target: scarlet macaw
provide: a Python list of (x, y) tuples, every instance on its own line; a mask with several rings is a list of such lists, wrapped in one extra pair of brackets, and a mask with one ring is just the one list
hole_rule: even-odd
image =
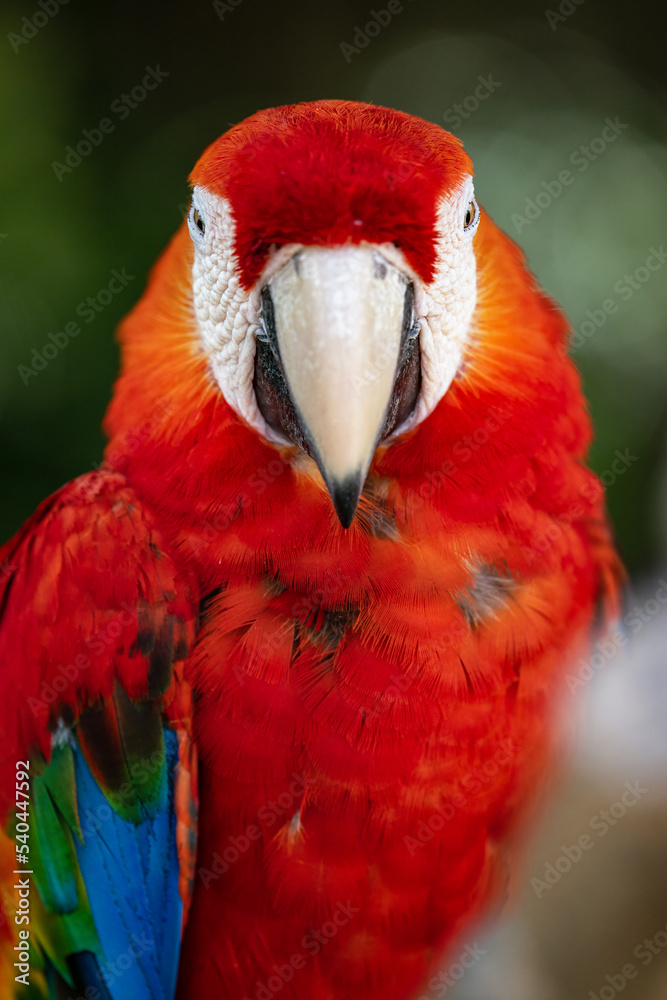
[(206, 150), (192, 173), (192, 209), (151, 274), (146, 292), (121, 327), (122, 369), (105, 422), (109, 440), (104, 463), (51, 496), (1, 552), (0, 702), (2, 815), (8, 832), (0, 853), (6, 907), (3, 996), (55, 996), (58, 987), (91, 998), (223, 997), (227, 1000), (404, 1000), (425, 989), (445, 950), (502, 887), (507, 839), (534, 794), (548, 754), (553, 711), (567, 666), (587, 645), (598, 606), (613, 615), (619, 570), (604, 512), (602, 488), (583, 460), (592, 434), (577, 374), (567, 355), (567, 323), (527, 270), (521, 253), (481, 210), (474, 196), (471, 162), (457, 139), (437, 126), (396, 111), (354, 102), (320, 101), (262, 111), (232, 128)]

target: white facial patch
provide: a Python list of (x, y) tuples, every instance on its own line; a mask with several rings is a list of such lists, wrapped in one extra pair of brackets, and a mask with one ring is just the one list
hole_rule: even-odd
[[(259, 288), (248, 293), (240, 284), (237, 260), (234, 253), (235, 225), (228, 201), (199, 186), (193, 190), (193, 204), (187, 221), (195, 248), (193, 267), (193, 301), (199, 329), (212, 374), (228, 404), (244, 419), (271, 441), (278, 440), (264, 420), (258, 408), (253, 387), (256, 332), (259, 326)], [(206, 229), (201, 234), (192, 216), (196, 209)]]
[[(426, 285), (418, 278), (414, 277), (416, 317), (420, 325), (421, 370), (422, 376), (421, 391), (413, 413), (395, 433), (401, 433), (420, 422), (433, 411), (448, 390), (462, 363), (466, 346), (469, 341), (477, 300), (476, 260), (473, 245), (473, 237), (479, 223), (480, 211), (475, 200), (472, 176), (467, 175), (458, 189), (440, 203), (437, 223), (436, 268), (433, 281)], [(474, 210), (469, 226), (464, 225), (469, 205)]]
[[(235, 225), (231, 208), (227, 201), (202, 187), (195, 187), (188, 222), (195, 249), (193, 268), (193, 299), (198, 326), (212, 374), (228, 404), (247, 422), (273, 443), (285, 443), (267, 424), (258, 408), (253, 386), (256, 333), (261, 328), (260, 293), (265, 282), (302, 248), (299, 243), (281, 247), (272, 254), (253, 289), (248, 291), (241, 287), (234, 249)], [(414, 283), (416, 319), (419, 325), (422, 373), (421, 392), (413, 414), (392, 436), (417, 424), (431, 412), (443, 397), (460, 367), (469, 338), (476, 304), (476, 267), (472, 239), (479, 220), (479, 210), (474, 200), (472, 177), (466, 176), (459, 188), (441, 202), (438, 210), (436, 272), (432, 282), (426, 286), (407, 263), (403, 254), (392, 244), (377, 245), (378, 252), (403, 272)], [(466, 213), (471, 202), (474, 209), (473, 217), (466, 228)]]

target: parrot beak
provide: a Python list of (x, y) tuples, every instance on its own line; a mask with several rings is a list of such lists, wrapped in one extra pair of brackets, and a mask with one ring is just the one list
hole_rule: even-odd
[(377, 444), (387, 431), (387, 421), (402, 354), (408, 335), (414, 336), (413, 290), (408, 278), (372, 247), (345, 246), (336, 248), (308, 247), (297, 253), (269, 281), (262, 294), (262, 311), (267, 338), (280, 368), (293, 409), (293, 420), (286, 419), (283, 406), (282, 430), (315, 458), (342, 526), (351, 525)]

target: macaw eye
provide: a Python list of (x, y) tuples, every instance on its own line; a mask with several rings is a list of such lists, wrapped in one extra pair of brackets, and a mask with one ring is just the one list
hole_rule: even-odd
[(468, 231), (477, 220), (478, 210), (476, 202), (474, 199), (469, 202), (464, 219), (464, 231)]
[(191, 238), (196, 246), (202, 248), (205, 244), (204, 237), (206, 230), (206, 224), (205, 217), (201, 210), (193, 203), (188, 214), (188, 226)]

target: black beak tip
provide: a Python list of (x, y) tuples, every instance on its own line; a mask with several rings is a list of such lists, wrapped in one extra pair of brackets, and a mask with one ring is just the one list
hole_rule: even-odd
[(354, 518), (363, 486), (363, 479), (361, 473), (348, 475), (344, 480), (334, 480), (327, 484), (336, 513), (343, 528), (349, 528)]

